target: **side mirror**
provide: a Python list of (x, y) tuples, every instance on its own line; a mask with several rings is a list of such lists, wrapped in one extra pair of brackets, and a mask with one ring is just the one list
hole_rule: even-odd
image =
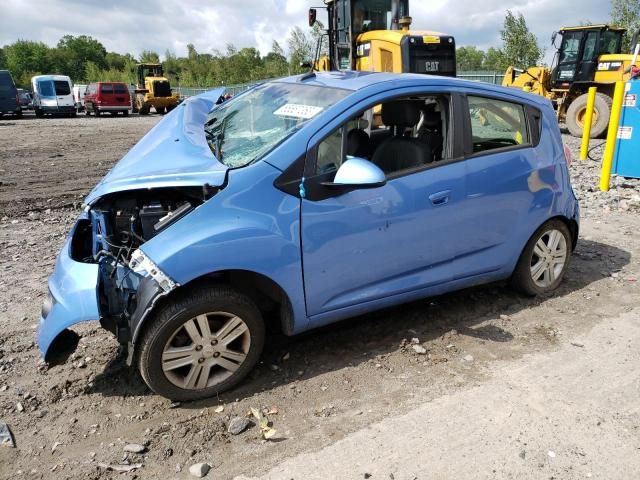
[(339, 189), (344, 188), (374, 188), (382, 186), (386, 184), (386, 178), (384, 172), (375, 164), (365, 159), (357, 157), (347, 156), (347, 160), (340, 167), (336, 173), (333, 182), (323, 182), (320, 184), (326, 187)]
[(316, 21), (317, 12), (315, 8), (310, 8), (308, 14), (309, 27), (313, 27), (315, 25)]

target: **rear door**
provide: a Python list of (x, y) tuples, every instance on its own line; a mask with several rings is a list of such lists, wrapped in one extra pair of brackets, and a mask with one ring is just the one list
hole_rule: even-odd
[(460, 205), (458, 213), (462, 218), (464, 226), (460, 231), (462, 239), (454, 267), (454, 275), (456, 279), (499, 271), (510, 259), (515, 249), (521, 249), (515, 234), (523, 222), (527, 222), (531, 211), (536, 209), (534, 192), (544, 188), (536, 170), (539, 163), (532, 145), (534, 141), (528, 127), (527, 110), (524, 105), (511, 99), (468, 93), (463, 102), (461, 115), (467, 122), (465, 173), (466, 183), (465, 199)]
[(57, 102), (58, 106), (63, 107), (71, 107), (75, 106), (72, 91), (71, 85), (69, 81), (65, 79), (57, 79), (53, 81), (54, 85)]
[(123, 83), (114, 83), (113, 86), (113, 96), (114, 104), (123, 108), (128, 109), (130, 105), (130, 99), (127, 85)]
[(123, 84), (117, 83), (101, 83), (100, 90), (101, 106), (107, 106), (111, 108), (120, 107), (124, 109), (128, 108), (129, 104), (127, 87)]
[(0, 72), (0, 112), (13, 111), (17, 109), (16, 95), (17, 91), (12, 78), (9, 72), (5, 71)]

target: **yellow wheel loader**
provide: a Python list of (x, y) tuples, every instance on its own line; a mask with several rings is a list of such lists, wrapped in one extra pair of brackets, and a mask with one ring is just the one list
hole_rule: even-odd
[[(621, 53), (622, 40), (626, 30), (602, 24), (574, 27), (565, 27), (552, 35), (552, 43), (555, 47), (559, 34), (561, 39), (551, 67), (536, 66), (521, 70), (511, 66), (507, 69), (502, 85), (518, 88), (547, 97), (554, 103), (560, 121), (564, 121), (571, 134), (575, 136), (581, 136), (583, 130), (588, 88), (593, 86), (597, 87), (597, 92), (591, 130), (591, 138), (599, 137), (607, 131), (615, 82), (619, 80), (628, 80), (630, 76), (628, 70), (634, 55)], [(638, 31), (631, 40), (634, 47), (637, 43)]]
[[(408, 30), (412, 20), (409, 14), (409, 0), (325, 0), (326, 9), (328, 14), (328, 56), (320, 56), (319, 42), (314, 66), (315, 70), (353, 70), (379, 72), (407, 72), (451, 76), (456, 76), (456, 50), (454, 37), (443, 33), (428, 31)], [(309, 11), (309, 23), (312, 27), (316, 22), (316, 9), (312, 7)]]
[(135, 95), (132, 102), (133, 111), (143, 115), (149, 114), (152, 106), (158, 114), (163, 114), (170, 111), (178, 105), (179, 101), (179, 97), (172, 92), (169, 80), (163, 75), (163, 68), (161, 64), (138, 64), (136, 67), (136, 73), (137, 83), (135, 91)]

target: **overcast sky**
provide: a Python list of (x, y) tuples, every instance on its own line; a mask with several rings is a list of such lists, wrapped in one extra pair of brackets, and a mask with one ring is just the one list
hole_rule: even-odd
[[(269, 52), (273, 40), (277, 40), (286, 50), (286, 39), (291, 28), (296, 25), (306, 28), (307, 11), (310, 6), (322, 5), (322, 0), (48, 0), (0, 0), (0, 45), (11, 43), (18, 39), (40, 40), (52, 46), (65, 34), (79, 35), (86, 34), (98, 39), (110, 51), (138, 54), (143, 50), (154, 50), (162, 55), (168, 49), (181, 56), (186, 54), (186, 45), (193, 42), (198, 52), (224, 51), (226, 44), (231, 43), (237, 47), (257, 46), (264, 55)], [(499, 32), (507, 9), (523, 13), (531, 30), (538, 36), (539, 42), (550, 54), (549, 41), (552, 32), (562, 26), (576, 25), (586, 21), (605, 23), (609, 18), (610, 0), (414, 0), (410, 1), (410, 12), (413, 19), (412, 28), (436, 30), (454, 35), (458, 46), (475, 45), (483, 49), (501, 44)], [(326, 21), (326, 14), (320, 11), (317, 18)]]

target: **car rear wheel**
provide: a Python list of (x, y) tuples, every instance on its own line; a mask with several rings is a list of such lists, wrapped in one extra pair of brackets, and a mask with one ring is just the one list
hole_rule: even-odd
[(155, 107), (155, 109), (157, 113), (162, 115), (165, 114), (166, 110), (166, 108), (164, 107)]
[(514, 289), (526, 295), (533, 296), (550, 292), (556, 289), (562, 280), (567, 268), (571, 254), (572, 242), (571, 232), (563, 221), (554, 219), (541, 226), (530, 239), (519, 260), (511, 279), (511, 284)]
[(127, 116), (129, 115), (129, 111), (127, 110), (123, 110), (122, 112), (123, 116)]
[(229, 389), (238, 384), (251, 370), (259, 359), (264, 343), (264, 325), (260, 312), (249, 298), (229, 288), (221, 286), (210, 286), (191, 290), (160, 309), (142, 335), (138, 360), (139, 370), (146, 383), (154, 392), (173, 400), (187, 401), (210, 397)]

